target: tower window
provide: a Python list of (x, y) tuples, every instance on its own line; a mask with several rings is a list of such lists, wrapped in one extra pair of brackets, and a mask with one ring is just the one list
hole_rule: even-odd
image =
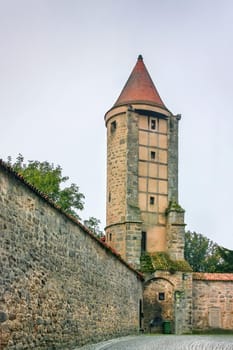
[(150, 196), (150, 205), (154, 205), (155, 199), (153, 196)]
[(150, 154), (151, 160), (155, 160), (156, 156), (156, 152), (152, 151), (151, 152)]
[(151, 119), (150, 122), (150, 126), (151, 130), (156, 130), (156, 119)]
[(109, 241), (112, 241), (112, 233), (109, 233)]
[(146, 232), (142, 232), (141, 235), (141, 253), (147, 252), (146, 251)]
[(116, 121), (112, 121), (114, 122), (111, 122), (111, 133), (115, 132), (117, 125)]

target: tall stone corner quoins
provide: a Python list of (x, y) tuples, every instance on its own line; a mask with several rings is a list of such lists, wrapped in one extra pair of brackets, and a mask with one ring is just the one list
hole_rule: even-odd
[[(190, 331), (192, 306), (190, 301), (192, 288), (191, 284), (190, 269), (184, 259), (184, 211), (178, 203), (178, 125), (181, 115), (173, 115), (165, 106), (154, 84), (140, 55), (119, 97), (113, 106), (105, 115), (105, 120), (107, 131), (107, 191), (106, 240), (122, 257), (136, 268), (142, 270), (142, 262), (149, 259), (151, 265), (150, 276), (145, 285), (144, 307), (147, 308), (146, 303), (158, 303), (162, 310), (144, 318), (144, 327), (148, 330), (150, 321), (154, 319), (165, 318), (173, 323), (174, 331), (178, 333)], [(175, 292), (182, 294), (182, 308), (176, 303), (177, 309), (174, 314)], [(155, 262), (159, 255), (165, 260), (170, 261), (170, 265), (164, 262), (164, 266), (157, 266)], [(185, 284), (183, 279), (184, 267), (188, 268), (187, 275), (189, 279), (189, 285)], [(147, 291), (152, 285), (156, 291), (149, 300)], [(159, 301), (159, 292), (161, 288), (165, 299)], [(159, 286), (167, 282), (169, 286)], [(166, 294), (165, 289), (171, 291)], [(172, 276), (169, 271), (173, 271)], [(179, 330), (177, 325), (179, 320)]]

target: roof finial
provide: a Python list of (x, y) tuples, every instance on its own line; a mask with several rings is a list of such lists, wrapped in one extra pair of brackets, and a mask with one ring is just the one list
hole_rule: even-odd
[(143, 60), (143, 58), (141, 54), (138, 56), (138, 60)]

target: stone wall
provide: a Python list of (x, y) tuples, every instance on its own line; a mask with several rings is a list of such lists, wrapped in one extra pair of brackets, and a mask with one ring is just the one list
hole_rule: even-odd
[(137, 332), (139, 328), (139, 304), (142, 297), (142, 289), (140, 275), (124, 262), (105, 245), (89, 233), (87, 229), (77, 222), (63, 213), (51, 203), (0, 162), (0, 317), (0, 348), (16, 350), (27, 349), (69, 349), (76, 345), (80, 345), (90, 342), (95, 342), (108, 338)]
[(212, 328), (217, 329), (233, 329), (233, 274), (201, 273), (193, 273), (193, 329), (203, 330)]
[(106, 115), (107, 137), (108, 144), (107, 149), (107, 217), (106, 238), (108, 244), (112, 246), (124, 259), (135, 267), (139, 269), (141, 250), (141, 217), (138, 205), (138, 115), (129, 107), (121, 107), (111, 111)]
[[(126, 210), (125, 206), (126, 204), (126, 171), (127, 173), (126, 164), (127, 144), (126, 140), (127, 130), (127, 125), (125, 115), (125, 111), (120, 110), (120, 111), (115, 117), (114, 113), (107, 122), (106, 127), (107, 125), (107, 222), (107, 226), (121, 222), (125, 222), (126, 220), (125, 214)], [(112, 236), (113, 242), (114, 240)]]
[(181, 120), (181, 115), (178, 115), (174, 116), (170, 116), (169, 123), (169, 130), (168, 139), (169, 145), (168, 150), (168, 200), (171, 201), (178, 203), (178, 125), (180, 118)]
[(172, 206), (172, 202), (170, 202), (170, 205), (167, 211), (167, 245), (169, 254), (172, 260), (179, 260), (181, 261), (184, 260), (184, 253), (185, 235), (184, 212), (184, 211), (181, 207), (176, 204), (175, 203), (173, 208)]
[(126, 171), (127, 173), (126, 164), (126, 156), (127, 144), (126, 140), (127, 130), (127, 125), (125, 115), (125, 109), (121, 109), (117, 115), (110, 111), (110, 116), (106, 118), (107, 136), (107, 190), (106, 207), (107, 211), (106, 220), (106, 228), (105, 230), (107, 243), (120, 253), (123, 258), (126, 259), (126, 229), (125, 225), (126, 219)]

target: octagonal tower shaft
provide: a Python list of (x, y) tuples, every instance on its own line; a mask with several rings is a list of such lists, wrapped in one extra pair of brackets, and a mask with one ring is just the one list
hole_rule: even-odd
[(115, 104), (105, 115), (107, 131), (107, 197), (106, 240), (122, 257), (135, 266), (139, 265), (140, 257), (143, 252), (172, 251), (172, 244), (167, 242), (167, 222), (166, 211), (170, 201), (178, 203), (178, 123), (179, 117), (173, 115), (165, 106), (157, 91), (140, 55), (138, 60), (127, 82)]

